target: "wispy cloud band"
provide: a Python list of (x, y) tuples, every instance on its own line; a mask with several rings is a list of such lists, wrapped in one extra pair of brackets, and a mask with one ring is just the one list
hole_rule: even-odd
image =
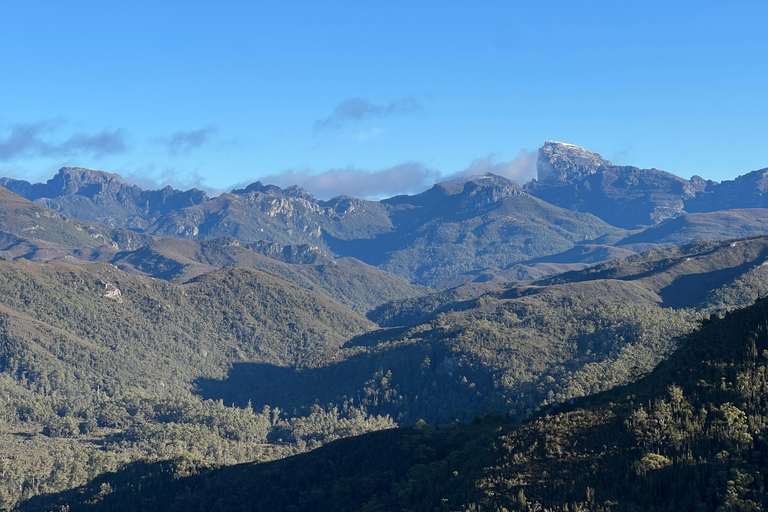
[(519, 184), (523, 184), (531, 180), (536, 177), (536, 170), (537, 152), (529, 152), (522, 149), (513, 160), (496, 162), (496, 155), (489, 155), (485, 157), (476, 159), (465, 169), (454, 175), (456, 178), (490, 173), (504, 177)]
[(418, 192), (427, 188), (439, 178), (439, 172), (418, 163), (404, 163), (386, 169), (371, 171), (352, 168), (344, 168), (332, 169), (319, 173), (308, 170), (291, 170), (262, 177), (261, 181), (283, 187), (298, 184), (319, 198), (326, 199), (340, 195), (348, 195), (361, 198), (376, 199), (387, 197), (397, 194)]
[(7, 135), (0, 140), (0, 160), (7, 161), (26, 156), (31, 157), (66, 156), (84, 153), (90, 153), (97, 157), (113, 154), (124, 153), (127, 149), (127, 132), (123, 129), (105, 129), (95, 134), (77, 133), (62, 140), (56, 140), (56, 131), (61, 126), (61, 122), (46, 121), (35, 123), (22, 123), (11, 125), (7, 130)]
[(369, 199), (379, 199), (399, 194), (416, 193), (426, 190), (437, 182), (455, 180), (488, 173), (500, 175), (520, 184), (530, 181), (535, 176), (536, 152), (520, 151), (515, 159), (508, 161), (496, 161), (494, 154), (474, 160), (468, 167), (452, 174), (445, 175), (420, 163), (410, 162), (379, 170), (363, 170), (350, 167), (331, 169), (318, 173), (310, 169), (300, 170), (289, 170), (264, 176), (259, 179), (265, 183), (277, 185), (284, 188), (293, 185), (300, 185), (318, 198), (327, 199), (340, 195), (347, 195)]
[(416, 100), (412, 98), (406, 98), (391, 102), (385, 105), (378, 105), (361, 98), (350, 98), (339, 103), (334, 109), (330, 116), (316, 121), (313, 128), (317, 132), (329, 129), (338, 129), (348, 122), (354, 122), (369, 119), (380, 119), (398, 114), (406, 114), (415, 112), (419, 110), (420, 106)]
[(186, 154), (193, 150), (202, 146), (210, 141), (217, 131), (216, 126), (209, 125), (199, 129), (187, 131), (178, 131), (173, 133), (168, 137), (156, 138), (155, 142), (165, 146), (172, 155)]

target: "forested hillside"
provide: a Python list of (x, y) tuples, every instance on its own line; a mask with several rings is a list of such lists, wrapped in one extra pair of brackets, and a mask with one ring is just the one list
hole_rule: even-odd
[[(6, 390), (4, 450), (15, 469), (6, 471), (6, 503), (48, 491), (85, 483), (85, 479), (125, 462), (148, 457), (191, 456), (206, 464), (268, 459), (313, 448), (329, 440), (397, 424), (408, 425), (423, 419), (434, 426), (467, 420), (494, 411), (520, 418), (544, 408), (624, 384), (651, 370), (705, 314), (746, 303), (765, 292), (766, 237), (736, 241), (700, 243), (651, 252), (529, 284), (511, 284), (483, 294), (483, 288), (466, 288), (391, 305), (370, 314), (384, 329), (336, 303), (260, 271), (230, 268), (209, 272), (183, 284), (127, 274), (106, 263), (74, 266), (63, 263), (0, 262), (3, 323), (3, 385)], [(68, 454), (83, 453), (97, 462), (70, 461)]]
[(579, 409), (543, 417), (504, 437), (499, 458), (478, 485), (486, 489), (485, 504), (521, 511), (538, 505), (551, 510), (689, 510), (766, 510), (768, 503), (765, 480), (768, 475), (768, 330), (768, 301), (763, 299), (753, 306), (704, 321), (700, 331), (683, 341), (681, 348), (651, 374), (633, 384), (579, 402)]
[(351, 258), (336, 259), (316, 246), (308, 244), (289, 245), (261, 242), (246, 244), (230, 236), (200, 241), (156, 237), (71, 218), (0, 188), (0, 257), (43, 262), (59, 260), (75, 264), (96, 261), (110, 263), (125, 271), (175, 281), (184, 281), (225, 266), (232, 266), (261, 269), (281, 276), (305, 288), (325, 294), (360, 312), (364, 312), (390, 300), (419, 295), (428, 290), (410, 284), (401, 278)]
[(30, 500), (21, 510), (55, 510), (59, 505), (75, 510), (231, 510), (242, 506), (252, 510), (556, 510), (630, 511), (651, 510), (767, 510), (768, 501), (764, 485), (768, 472), (768, 301), (762, 299), (753, 306), (706, 319), (665, 362), (638, 382), (546, 411), (521, 426), (504, 417), (488, 417), (465, 424), (435, 429), (426, 425), (375, 433), (333, 443), (308, 454), (272, 463), (215, 468), (190, 459), (130, 465), (120, 472), (99, 477), (83, 489)]
[[(333, 509), (344, 510), (716, 510), (762, 510), (765, 470), (763, 348), (768, 289), (768, 241), (762, 170), (722, 184), (658, 171), (616, 166), (583, 148), (549, 141), (539, 152), (538, 178), (523, 187), (493, 174), (460, 177), (419, 193), (372, 201), (343, 196), (323, 201), (296, 186), (284, 188), (258, 182), (213, 198), (196, 189), (146, 191), (110, 173), (66, 167), (45, 184), (0, 180), (26, 199), (0, 187), (0, 509), (47, 510)], [(734, 210), (743, 191), (749, 200)]]
[[(39, 264), (24, 260), (0, 262), (0, 368), (2, 441), (0, 448), (5, 465), (0, 482), (1, 506), (10, 508), (21, 498), (84, 483), (87, 479), (127, 461), (149, 457), (166, 457), (179, 453), (194, 454), (209, 461), (228, 462), (266, 459), (303, 449), (309, 441), (314, 443), (395, 424), (387, 417), (367, 417), (351, 404), (325, 404), (296, 418), (269, 408), (233, 407), (220, 401), (204, 400), (194, 394), (196, 378), (224, 378), (232, 364), (241, 361), (281, 367), (300, 365), (318, 352), (335, 351), (352, 336), (371, 330), (374, 324), (337, 303), (260, 271), (230, 268), (212, 272), (181, 285), (125, 273), (106, 263), (76, 266), (61, 263)], [(294, 436), (280, 440), (283, 431)]]

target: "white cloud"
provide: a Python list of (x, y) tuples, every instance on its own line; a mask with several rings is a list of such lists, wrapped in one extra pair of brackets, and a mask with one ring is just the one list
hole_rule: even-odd
[(284, 187), (298, 184), (320, 199), (327, 199), (340, 195), (346, 195), (370, 199), (377, 199), (399, 194), (420, 192), (434, 184), (441, 177), (438, 172), (418, 163), (404, 163), (389, 168), (373, 171), (350, 168), (332, 169), (318, 173), (308, 170), (290, 170), (262, 177), (259, 181)]
[(454, 179), (464, 177), (489, 173), (495, 174), (506, 178), (519, 184), (524, 184), (536, 177), (536, 163), (538, 153), (521, 150), (513, 160), (507, 161), (495, 162), (495, 155), (492, 154), (485, 157), (474, 160), (467, 168), (454, 174), (450, 178)]
[(63, 139), (56, 136), (63, 123), (59, 121), (45, 121), (36, 123), (20, 123), (12, 125), (8, 128), (5, 138), (0, 138), (0, 160), (8, 161), (18, 157), (29, 156), (58, 156), (69, 157), (85, 153), (100, 157), (106, 155), (122, 153), (127, 150), (127, 132), (123, 129), (105, 129), (95, 134), (83, 133), (75, 133)]
[(421, 107), (415, 99), (411, 98), (406, 98), (394, 101), (384, 105), (377, 105), (361, 98), (350, 98), (339, 103), (334, 109), (330, 116), (316, 121), (314, 125), (315, 132), (319, 132), (328, 129), (337, 129), (349, 122), (355, 122), (368, 119), (382, 119), (394, 115), (412, 113), (418, 111)]

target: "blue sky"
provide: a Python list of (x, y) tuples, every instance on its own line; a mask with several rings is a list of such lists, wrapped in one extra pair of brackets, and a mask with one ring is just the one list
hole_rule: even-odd
[(374, 198), (425, 189), (435, 181), (463, 173), (493, 171), (524, 181), (530, 178), (536, 149), (549, 139), (581, 145), (618, 164), (660, 168), (685, 177), (695, 174), (721, 181), (767, 166), (768, 2), (607, 2), (282, 2), (29, 2), (0, 4), (0, 175), (36, 181), (47, 180), (64, 164), (112, 171), (147, 188), (165, 185), (223, 190), (261, 179), (285, 186), (297, 182), (323, 199), (340, 193)]

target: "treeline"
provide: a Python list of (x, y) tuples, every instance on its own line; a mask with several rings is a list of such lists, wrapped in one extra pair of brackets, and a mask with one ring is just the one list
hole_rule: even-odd
[(415, 428), (392, 429), (338, 441), (299, 456), (261, 464), (243, 464), (218, 468), (203, 464), (199, 459), (180, 457), (164, 461), (131, 463), (115, 473), (101, 475), (82, 488), (53, 495), (36, 497), (22, 504), (20, 511), (44, 510), (95, 511), (152, 511), (307, 510), (370, 511), (397, 510), (455, 510), (458, 504), (479, 500), (483, 494), (474, 483), (483, 476), (486, 465), (493, 461), (495, 442), (516, 425), (501, 417), (490, 417), (465, 425), (434, 428), (422, 423)]
[(347, 404), (336, 406), (316, 406), (303, 416), (291, 416), (276, 408), (265, 407), (258, 411), (225, 405), (220, 401), (202, 400), (192, 395), (180, 395), (167, 398), (130, 396), (109, 399), (103, 394), (89, 406), (76, 409), (64, 407), (56, 401), (36, 394), (19, 392), (17, 387), (4, 381), (0, 393), (4, 394), (0, 441), (0, 508), (12, 509), (21, 501), (30, 497), (83, 485), (98, 475), (115, 470), (127, 463), (139, 460), (155, 461), (180, 457), (191, 457), (207, 464), (231, 464), (280, 458), (309, 450), (336, 439), (397, 426), (388, 416), (369, 416), (363, 409)]

